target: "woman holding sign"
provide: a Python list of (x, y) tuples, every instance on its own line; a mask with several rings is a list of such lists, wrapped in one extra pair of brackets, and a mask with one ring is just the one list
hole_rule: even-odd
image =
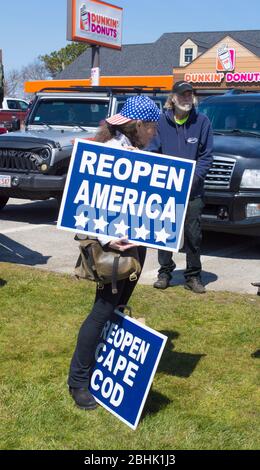
[[(79, 332), (76, 348), (71, 363), (68, 382), (70, 393), (78, 407), (82, 409), (92, 409), (96, 408), (97, 404), (94, 398), (88, 389), (90, 382), (91, 371), (94, 364), (96, 347), (99, 341), (100, 335), (105, 324), (110, 318), (117, 306), (127, 304), (138, 280), (132, 281), (125, 279), (118, 282), (117, 287), (117, 293), (112, 293), (112, 288), (111, 284), (105, 284), (102, 290), (97, 289), (96, 296), (93, 307), (89, 315), (83, 323)], [(120, 113), (108, 118), (105, 123), (99, 130), (94, 141), (118, 147), (135, 148), (141, 149), (146, 147), (156, 132), (156, 124), (159, 119), (160, 113), (158, 108), (154, 102), (150, 98), (143, 96), (133, 96), (126, 101)], [(107, 244), (112, 250), (125, 251), (136, 245), (123, 238), (109, 242), (100, 240), (101, 245)], [(141, 267), (144, 263), (146, 251), (145, 247), (139, 246), (138, 251)]]

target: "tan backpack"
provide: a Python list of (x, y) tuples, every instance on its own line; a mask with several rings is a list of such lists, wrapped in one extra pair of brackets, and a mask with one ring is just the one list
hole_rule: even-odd
[(112, 284), (112, 293), (117, 294), (117, 281), (129, 278), (130, 281), (136, 281), (141, 271), (141, 267), (137, 247), (131, 248), (123, 252), (119, 252), (108, 247), (103, 247), (96, 238), (87, 238), (82, 240), (76, 235), (75, 239), (79, 241), (79, 246), (80, 254), (77, 260), (75, 268), (75, 274), (77, 278), (85, 279), (96, 282), (101, 290), (105, 284)]

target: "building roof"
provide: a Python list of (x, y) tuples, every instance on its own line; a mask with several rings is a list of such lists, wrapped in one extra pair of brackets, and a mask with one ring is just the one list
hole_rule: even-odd
[[(156, 41), (152, 43), (123, 45), (121, 51), (102, 47), (100, 49), (101, 76), (115, 76), (154, 75), (171, 75), (173, 67), (180, 67), (180, 47), (187, 39), (191, 39), (198, 47), (201, 54), (225, 37), (229, 36), (236, 40), (253, 53), (260, 57), (260, 30), (240, 31), (178, 32), (174, 33), (165, 33)], [(89, 78), (91, 74), (91, 63), (92, 53), (91, 48), (89, 48), (63, 71), (56, 76), (57, 79), (76, 79)]]

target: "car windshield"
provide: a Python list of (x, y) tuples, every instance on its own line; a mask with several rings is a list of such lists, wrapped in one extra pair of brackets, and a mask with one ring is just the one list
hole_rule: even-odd
[(236, 101), (232, 102), (230, 101), (224, 102), (222, 99), (221, 101), (208, 103), (205, 101), (201, 102), (198, 107), (199, 111), (207, 115), (211, 122), (214, 131), (227, 133), (232, 132), (250, 133), (260, 134), (260, 101)]
[(42, 125), (46, 124), (50, 125), (65, 126), (73, 126), (98, 127), (103, 120), (107, 117), (108, 112), (109, 102), (104, 100), (104, 101), (99, 100), (69, 99), (65, 101), (64, 99), (40, 99), (37, 104), (35, 109), (30, 116), (29, 121), (30, 124)]

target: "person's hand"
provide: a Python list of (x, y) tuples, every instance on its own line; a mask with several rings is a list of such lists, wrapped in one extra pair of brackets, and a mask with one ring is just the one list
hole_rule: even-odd
[(117, 250), (122, 252), (134, 247), (138, 246), (137, 245), (130, 242), (129, 242), (127, 238), (119, 238), (121, 239), (113, 240), (108, 244), (109, 248)]
[(137, 147), (131, 146), (125, 146), (124, 148), (127, 150), (138, 151), (139, 149)]

